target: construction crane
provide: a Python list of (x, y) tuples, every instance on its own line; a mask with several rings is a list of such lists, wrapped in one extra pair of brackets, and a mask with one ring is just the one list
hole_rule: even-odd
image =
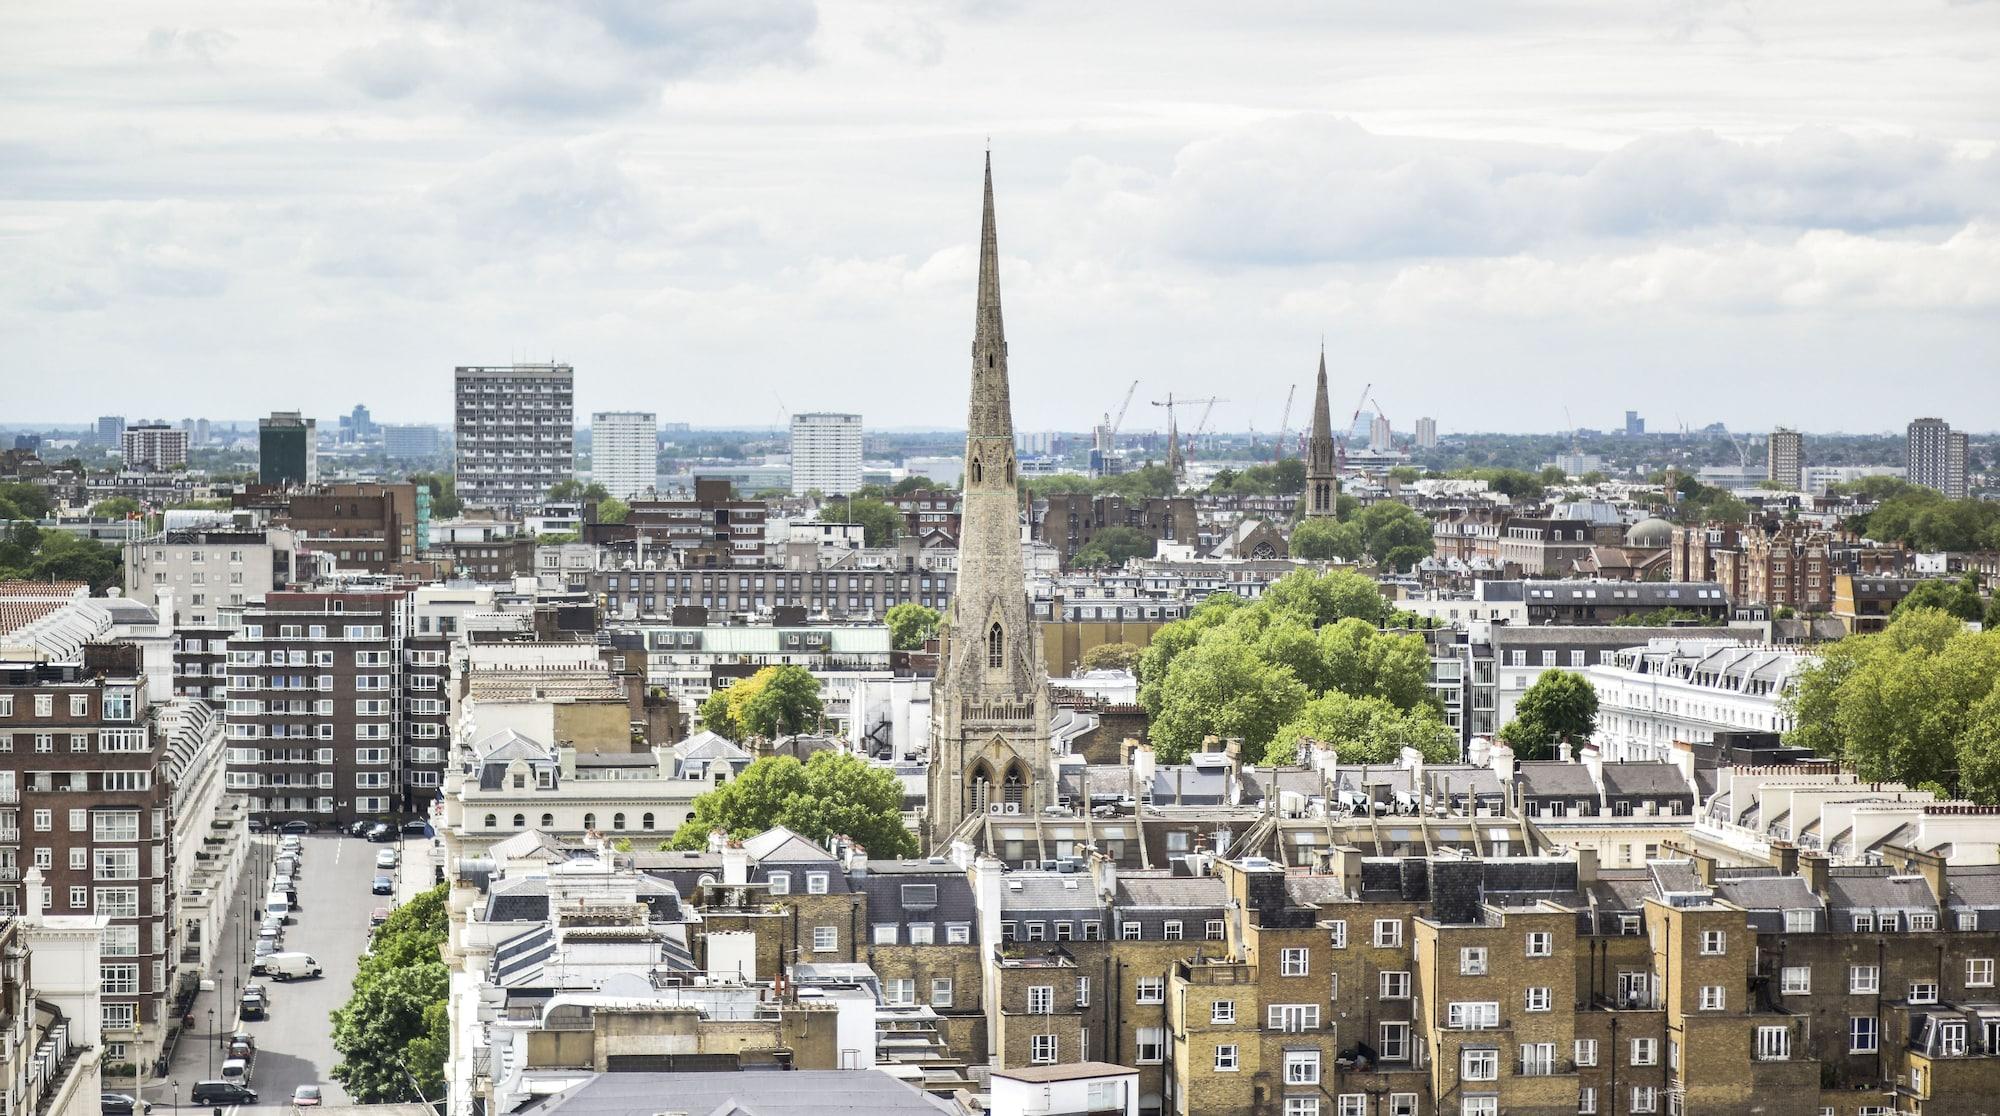
[(1348, 443), (1353, 429), (1363, 409), (1371, 397), (1372, 381), (1363, 387), (1346, 429), (1338, 435), (1337, 444), (1338, 459), (1343, 466), (1346, 460)]
[(1198, 399), (1177, 399), (1170, 393), (1165, 401), (1152, 401), (1153, 406), (1167, 408), (1169, 415), (1169, 427), (1173, 429), (1173, 408), (1199, 405), (1204, 408), (1200, 419), (1186, 443), (1186, 452), (1191, 453), (1197, 439), (1204, 430), (1216, 403), (1229, 401), (1218, 397)]
[(1289, 389), (1277, 433), (1274, 458), (1278, 460), (1283, 460), (1285, 453), (1285, 439), (1289, 421), (1289, 415), (1293, 405), (1297, 386), (1294, 382)]
[(1105, 412), (1103, 421), (1097, 429), (1096, 448), (1099, 466), (1097, 475), (1106, 475), (1111, 471), (1110, 460), (1114, 452), (1116, 435), (1121, 427), (1139, 382), (1136, 378), (1129, 387), (1114, 417), (1109, 411)]
[(1740, 469), (1747, 471), (1749, 467), (1747, 456), (1743, 446), (1734, 433), (1728, 430), (1727, 426), (1722, 426), (1723, 433), (1728, 436), (1738, 455)]

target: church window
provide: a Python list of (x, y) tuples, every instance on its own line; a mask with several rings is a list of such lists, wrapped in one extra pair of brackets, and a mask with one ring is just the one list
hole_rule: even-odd
[(971, 467), (971, 479), (975, 484), (981, 482), (983, 475), (983, 468), (979, 459), (975, 458), (972, 462)]
[(1015, 483), (1015, 464), (1010, 457), (1006, 467), (1006, 479), (1008, 484), (1011, 485)]
[(1025, 783), (1018, 768), (1009, 770), (1003, 785), (1003, 801), (1017, 807), (1021, 806), (1025, 798)]
[(995, 622), (989, 629), (987, 643), (987, 658), (989, 668), (1001, 668), (1004, 664), (1004, 637), (1002, 629), (999, 623)]
[(986, 813), (990, 797), (990, 778), (984, 768), (975, 773), (971, 786), (971, 799), (970, 808), (973, 813)]

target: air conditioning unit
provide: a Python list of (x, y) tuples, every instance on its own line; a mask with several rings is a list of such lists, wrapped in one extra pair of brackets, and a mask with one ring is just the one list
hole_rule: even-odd
[(1003, 803), (991, 803), (988, 807), (988, 813), (997, 815), (1007, 812)]
[(1018, 815), (1021, 811), (1019, 803), (1010, 802), (1004, 805), (1004, 813), (1010, 815)]

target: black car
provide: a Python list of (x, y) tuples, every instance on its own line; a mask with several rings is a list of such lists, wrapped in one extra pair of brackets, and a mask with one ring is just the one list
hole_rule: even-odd
[(374, 876), (371, 891), (374, 895), (392, 895), (394, 891), (394, 879), (388, 874), (378, 874)]
[(268, 1017), (268, 1002), (264, 990), (261, 986), (252, 985), (245, 988), (241, 998), (239, 1012), (240, 1018), (247, 1020), (260, 1020)]
[(413, 818), (405, 821), (402, 826), (402, 833), (409, 835), (427, 835), (429, 831), (429, 823), (423, 818)]
[(347, 833), (352, 836), (363, 836), (374, 823), (365, 819), (352, 822), (347, 828)]
[(242, 1085), (230, 1081), (213, 1080), (197, 1082), (193, 1087), (190, 1099), (196, 1105), (221, 1105), (254, 1104), (258, 1098), (256, 1092)]
[(312, 830), (311, 823), (301, 820), (295, 820), (284, 823), (280, 828), (280, 832), (284, 834), (297, 834), (301, 835), (310, 834)]
[(139, 1101), (130, 1095), (115, 1093), (102, 1093), (100, 1100), (100, 1106), (103, 1116), (135, 1116), (150, 1111), (153, 1107), (151, 1103)]
[(366, 839), (372, 842), (384, 842), (394, 840), (397, 835), (396, 829), (386, 823), (379, 822), (372, 825), (366, 832)]

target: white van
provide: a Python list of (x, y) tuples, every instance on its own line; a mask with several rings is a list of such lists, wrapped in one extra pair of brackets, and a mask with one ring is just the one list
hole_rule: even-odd
[(276, 914), (282, 916), (289, 914), (291, 910), (291, 904), (286, 894), (281, 891), (273, 891), (267, 897), (265, 909), (266, 914)]
[(321, 976), (322, 971), (314, 956), (301, 952), (278, 952), (259, 959), (264, 973), (279, 981)]
[(297, 863), (292, 856), (280, 856), (273, 862), (273, 871), (274, 875), (288, 880), (294, 876)]

